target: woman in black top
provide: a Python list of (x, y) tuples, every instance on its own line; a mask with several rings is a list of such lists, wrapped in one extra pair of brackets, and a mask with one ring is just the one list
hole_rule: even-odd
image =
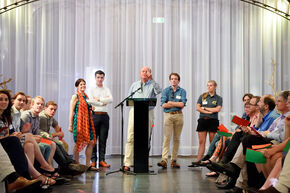
[(211, 142), (214, 136), (217, 131), (217, 127), (219, 126), (218, 113), (221, 110), (222, 106), (222, 97), (216, 94), (217, 83), (213, 80), (209, 80), (211, 81), (208, 81), (207, 86), (208, 92), (203, 93), (199, 98), (197, 102), (196, 109), (196, 111), (200, 112), (200, 116), (198, 120), (198, 124), (197, 129), (199, 141), (198, 155), (196, 160), (198, 163), (203, 156), (205, 149), (205, 145), (206, 141), (207, 133), (209, 133), (209, 138), (210, 142)]

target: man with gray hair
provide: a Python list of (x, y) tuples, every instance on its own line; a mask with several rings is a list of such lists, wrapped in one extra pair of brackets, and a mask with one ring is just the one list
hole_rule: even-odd
[[(133, 98), (156, 98), (157, 95), (162, 92), (162, 90), (158, 83), (155, 82), (152, 77), (151, 70), (149, 67), (146, 66), (141, 68), (140, 72), (140, 76), (141, 80), (134, 82), (131, 86), (129, 90), (129, 95), (130, 95), (135, 91), (141, 87), (142, 89), (135, 93), (132, 97)], [(133, 165), (134, 139), (134, 108), (131, 108), (129, 113), (128, 128), (128, 132), (126, 146), (125, 150), (124, 167), (124, 171), (130, 171), (130, 166)], [(153, 126), (154, 116), (154, 110), (153, 112), (154, 107), (149, 107), (149, 111), (148, 130), (149, 144), (150, 142), (151, 134)]]

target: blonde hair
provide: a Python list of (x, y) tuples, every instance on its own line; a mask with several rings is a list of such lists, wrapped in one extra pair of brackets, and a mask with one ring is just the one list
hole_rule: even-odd
[[(202, 95), (202, 100), (204, 100), (209, 94), (209, 92), (204, 92)], [(214, 86), (217, 87), (217, 84), (215, 80), (209, 80), (208, 83), (213, 83)]]
[(42, 100), (44, 104), (45, 102), (45, 101), (43, 97), (41, 96), (37, 96), (33, 98), (31, 102), (32, 106), (34, 103), (34, 101), (38, 98)]

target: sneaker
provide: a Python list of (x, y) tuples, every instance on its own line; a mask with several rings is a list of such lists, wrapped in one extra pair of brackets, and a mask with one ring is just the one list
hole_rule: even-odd
[(161, 162), (157, 163), (157, 165), (163, 168), (167, 168), (167, 162), (163, 160)]
[(180, 165), (175, 161), (177, 160), (172, 160), (171, 163), (171, 167), (174, 168), (180, 168)]
[(91, 162), (91, 167), (96, 167), (96, 162)]
[(130, 167), (126, 166), (123, 166), (123, 171), (126, 171), (124, 172), (129, 171), (130, 171)]
[(103, 167), (108, 168), (111, 166), (104, 161), (100, 161), (99, 163), (99, 167)]

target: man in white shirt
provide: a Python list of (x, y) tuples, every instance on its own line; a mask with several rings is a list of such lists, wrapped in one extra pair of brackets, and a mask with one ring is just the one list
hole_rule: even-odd
[[(88, 90), (88, 94), (89, 100), (86, 101), (93, 106), (93, 118), (94, 126), (96, 131), (96, 135), (98, 139), (99, 149), (99, 167), (110, 167), (110, 165), (106, 163), (105, 158), (106, 148), (106, 144), (108, 136), (109, 128), (109, 119), (110, 119), (107, 112), (107, 104), (112, 103), (113, 99), (112, 95), (109, 89), (108, 88), (103, 86), (103, 82), (104, 80), (105, 74), (103, 71), (99, 70), (95, 72), (95, 74), (96, 86), (93, 87)], [(96, 150), (97, 152), (96, 147), (94, 147), (91, 160), (92, 162), (91, 164), (94, 168), (96, 165), (97, 155)]]

